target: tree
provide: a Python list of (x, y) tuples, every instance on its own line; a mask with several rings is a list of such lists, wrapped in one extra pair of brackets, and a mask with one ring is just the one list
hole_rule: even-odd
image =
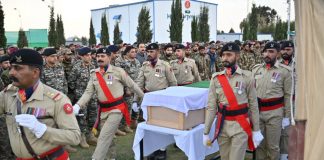
[(51, 7), (50, 16), (49, 28), (48, 37), (49, 46), (56, 46), (57, 42), (56, 44), (57, 40), (57, 36), (55, 28), (56, 26), (55, 27), (54, 11), (54, 7)]
[(89, 45), (96, 45), (96, 38), (93, 26), (92, 19), (90, 21), (90, 30), (89, 35), (90, 33), (89, 38)]
[(88, 43), (88, 41), (86, 37), (81, 37), (81, 41), (82, 45), (86, 46)]
[(195, 16), (194, 16), (191, 23), (191, 36), (192, 42), (194, 42), (199, 41), (199, 37), (198, 22), (198, 18)]
[(229, 32), (230, 33), (235, 33), (234, 29), (232, 27)]
[(171, 19), (168, 32), (170, 32), (170, 40), (171, 42), (175, 41), (179, 43), (183, 42), (182, 41), (182, 36), (183, 18), (182, 9), (181, 0), (173, 0), (171, 8)]
[(149, 14), (149, 9), (143, 6), (139, 14), (138, 18), (137, 35), (136, 33), (137, 39), (137, 43), (146, 43), (151, 42), (153, 34), (151, 29), (150, 26), (152, 21), (150, 20), (151, 16)]
[(25, 31), (24, 32), (22, 28), (21, 27), (18, 34), (18, 38), (17, 42), (18, 48), (28, 47), (28, 41), (26, 36)]
[(7, 40), (5, 35), (4, 20), (4, 13), (2, 9), (1, 0), (0, 3), (0, 47), (5, 48), (6, 46), (6, 45)]
[(107, 23), (106, 14), (103, 14), (101, 21), (101, 35), (100, 40), (102, 45), (103, 44), (105, 46), (110, 44), (109, 39), (108, 25)]
[(258, 15), (257, 11), (258, 12), (256, 8), (256, 5), (254, 4), (253, 3), (251, 15), (249, 17), (249, 25), (250, 23), (249, 28), (250, 26), (249, 31), (249, 40), (257, 40), (258, 24), (257, 13)]
[(199, 37), (201, 42), (207, 42), (209, 41), (210, 33), (210, 27), (208, 23), (208, 19), (209, 11), (208, 7), (204, 6), (200, 8), (199, 23), (198, 21), (199, 34), (200, 32)]
[(249, 40), (250, 33), (249, 32), (249, 26), (250, 28), (248, 21), (244, 21), (246, 22), (243, 24), (243, 41)]
[(121, 32), (120, 34), (119, 24), (117, 21), (114, 27), (114, 39), (113, 43), (115, 44), (119, 44), (122, 43)]
[(57, 15), (56, 27), (57, 39), (56, 45), (57, 47), (61, 45), (64, 45), (66, 41), (65, 38), (64, 31), (64, 27), (62, 19), (62, 16)]

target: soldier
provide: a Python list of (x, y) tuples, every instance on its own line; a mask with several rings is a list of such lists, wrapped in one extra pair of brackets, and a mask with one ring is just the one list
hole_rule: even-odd
[(65, 160), (69, 159), (69, 154), (60, 146), (68, 144), (78, 144), (80, 141), (80, 131), (73, 113), (73, 108), (68, 98), (60, 92), (40, 82), (40, 76), (43, 64), (42, 56), (36, 51), (29, 49), (20, 49), (12, 55), (10, 62), (12, 66), (10, 70), (10, 76), (13, 80), (13, 83), (0, 93), (0, 115), (5, 115), (9, 134), (10, 142), (14, 153), (18, 158), (16, 159), (23, 160), (50, 159), (58, 159)]
[(205, 47), (203, 46), (199, 46), (199, 54), (197, 54), (195, 58), (195, 62), (198, 68), (199, 73), (202, 80), (210, 80), (210, 73), (209, 68), (210, 64), (210, 60), (207, 54), (206, 55)]
[[(123, 54), (125, 56), (120, 56), (116, 61), (115, 65), (124, 69), (131, 79), (135, 81), (137, 77), (141, 66), (140, 62), (136, 59), (136, 49), (132, 46), (127, 46), (124, 51)], [(125, 88), (125, 93), (124, 98), (127, 103), (129, 112), (131, 113), (131, 118), (132, 122), (131, 124), (131, 128), (136, 128), (137, 124), (137, 116), (138, 116), (136, 112), (132, 111), (132, 107), (134, 95), (132, 92), (130, 92), (129, 88)], [(122, 123), (122, 130), (126, 132), (127, 133), (133, 133), (133, 129), (132, 131), (125, 123), (125, 121), (123, 118)]]
[(171, 44), (167, 44), (164, 48), (164, 52), (163, 53), (159, 59), (160, 59), (169, 63), (169, 65), (171, 61), (176, 59), (176, 57), (174, 53), (173, 52), (173, 46)]
[[(294, 61), (294, 46), (293, 42), (289, 41), (285, 41), (282, 43), (281, 50), (281, 55), (282, 59), (281, 64), (285, 65), (290, 67), (290, 73), (292, 72), (294, 80), (293, 93), (292, 98), (291, 98), (293, 103), (292, 104), (294, 108), (295, 85), (296, 83), (296, 75)], [(288, 160), (288, 133), (289, 127), (287, 127), (282, 130), (280, 140), (280, 148), (281, 160)]]
[(286, 128), (290, 123), (289, 118), (290, 114), (290, 110), (291, 82), (292, 82), (288, 67), (279, 63), (276, 59), (280, 48), (279, 44), (275, 42), (268, 42), (263, 50), (264, 64), (260, 64), (255, 66), (252, 71), (252, 75), (256, 81), (256, 87), (260, 113), (260, 128), (263, 135), (265, 135), (265, 139), (257, 150), (257, 159), (260, 160), (266, 159), (275, 160), (279, 160), (279, 146), (281, 131), (282, 128)]
[(2, 70), (1, 77), (1, 78), (3, 82), (5, 87), (12, 83), (12, 81), (9, 77), (10, 64), (9, 59), (11, 58), (7, 55), (3, 55), (5, 56), (0, 57), (0, 62)]
[[(101, 160), (105, 159), (108, 151), (115, 145), (113, 142), (114, 135), (116, 132), (121, 119), (124, 116), (128, 125), (130, 124), (129, 115), (126, 104), (123, 99), (124, 91), (124, 87), (128, 87), (134, 92), (141, 97), (143, 97), (143, 93), (133, 80), (129, 77), (125, 71), (121, 68), (110, 65), (111, 54), (106, 48), (102, 48), (98, 50), (97, 56), (97, 60), (100, 67), (90, 72), (91, 76), (86, 89), (79, 101), (73, 106), (75, 114), (79, 113), (80, 105), (83, 109), (91, 98), (94, 93), (98, 96), (99, 110), (96, 123), (94, 127), (94, 132), (99, 124), (101, 130), (99, 135), (98, 142), (97, 146), (92, 156), (92, 159), (97, 160)], [(109, 158), (114, 159), (114, 152), (113, 155)]]
[(263, 63), (262, 51), (261, 44), (259, 41), (256, 41), (253, 48), (253, 51), (255, 55), (255, 64), (259, 64)]
[(143, 62), (145, 62), (147, 59), (147, 54), (145, 50), (145, 44), (143, 43), (138, 43), (138, 53), (136, 54), (136, 58), (140, 63), (142, 66)]
[[(238, 45), (234, 43), (228, 43), (222, 48), (221, 55), (225, 68), (222, 72), (218, 72), (213, 75), (209, 88), (208, 103), (205, 122), (205, 127), (203, 139), (204, 146), (210, 146), (213, 141), (217, 139), (219, 145), (221, 158), (223, 160), (244, 160), (247, 147), (252, 150), (260, 144), (263, 138), (259, 126), (259, 113), (255, 87), (254, 86), (254, 80), (252, 79), (250, 71), (242, 70), (237, 64), (237, 60), (239, 59), (240, 49)], [(217, 114), (217, 120), (214, 139), (210, 142), (209, 133), (216, 114)], [(253, 125), (253, 132), (249, 121), (249, 114), (250, 112)]]
[(108, 47), (108, 50), (111, 54), (111, 60), (110, 64), (113, 65), (115, 65), (115, 60), (120, 56), (118, 50), (119, 52), (119, 47), (115, 45), (112, 45)]
[(216, 52), (217, 47), (216, 46), (215, 44), (211, 44), (209, 48), (209, 50), (207, 54), (209, 56), (210, 62), (209, 68), (210, 72), (210, 74), (214, 74), (212, 73), (216, 72), (216, 64), (217, 66), (216, 62), (218, 58), (218, 56)]
[(239, 65), (243, 70), (247, 70), (251, 71), (253, 67), (256, 63), (255, 62), (255, 56), (253, 52), (250, 47), (250, 45), (252, 44), (246, 43), (244, 44), (243, 45), (243, 51), (242, 51), (240, 56)]
[(92, 63), (97, 69), (98, 65), (98, 64), (96, 60), (96, 49), (92, 49), (91, 51)]
[[(62, 63), (61, 63), (64, 69), (64, 72), (66, 77), (65, 77), (68, 82), (69, 80), (69, 76), (71, 73), (71, 71), (73, 67), (72, 58), (73, 60), (73, 54), (70, 49), (63, 49), (59, 52), (62, 54), (64, 59), (63, 59)], [(73, 105), (75, 101), (75, 94), (73, 93), (73, 89), (70, 88), (70, 85), (68, 85), (68, 93), (67, 95), (70, 99), (72, 103)]]
[[(72, 91), (74, 91), (75, 97), (77, 100), (81, 97), (85, 90), (87, 86), (88, 82), (90, 78), (90, 70), (95, 69), (95, 66), (92, 65), (91, 60), (92, 60), (91, 55), (91, 49), (87, 47), (82, 47), (84, 48), (79, 49), (78, 53), (82, 60), (81, 62), (74, 65), (71, 71), (68, 80), (69, 78), (68, 84)], [(91, 144), (96, 145), (97, 143), (97, 139), (93, 134), (89, 132), (94, 124), (97, 116), (97, 111), (96, 94), (92, 95), (92, 99), (90, 101), (86, 106), (87, 107), (80, 112), (84, 114), (84, 116), (79, 116), (77, 117), (78, 123), (80, 127), (81, 133), (81, 139), (80, 146), (83, 148), (89, 148), (87, 141)]]
[(177, 60), (173, 60), (169, 63), (171, 63), (171, 67), (175, 75), (178, 85), (178, 86), (182, 86), (190, 84), (194, 83), (192, 82), (197, 82), (201, 81), (201, 79), (199, 75), (197, 67), (194, 61), (185, 57), (184, 58), (185, 46), (181, 44), (179, 44), (175, 46), (175, 51), (177, 58)]
[(193, 54), (191, 50), (190, 46), (186, 46), (185, 49), (185, 57), (194, 61), (193, 56)]
[(3, 48), (0, 48), (0, 57), (6, 54), (5, 53), (5, 52)]
[[(148, 61), (144, 62), (142, 67), (141, 68), (138, 76), (136, 80), (136, 82), (138, 85), (145, 93), (164, 89), (170, 86), (175, 86), (177, 85), (177, 81), (173, 72), (172, 69), (168, 63), (164, 61), (159, 59), (159, 46), (155, 43), (150, 43), (146, 48), (146, 50), (148, 54)], [(162, 150), (157, 151), (152, 154), (152, 156), (156, 156), (157, 158), (164, 159), (166, 158), (166, 153), (165, 149), (160, 149)], [(137, 95), (135, 95), (134, 100), (134, 102), (132, 106), (132, 108), (136, 113), (138, 110), (138, 103), (137, 105), (138, 100)]]
[(68, 92), (68, 89), (67, 82), (63, 67), (57, 64), (57, 53), (55, 49), (53, 48), (46, 48), (43, 53), (44, 58), (45, 56), (45, 61), (46, 63), (43, 69), (41, 77), (41, 81), (45, 84), (65, 94), (69, 93)]

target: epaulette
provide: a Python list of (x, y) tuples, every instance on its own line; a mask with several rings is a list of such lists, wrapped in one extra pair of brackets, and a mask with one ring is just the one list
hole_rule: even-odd
[(257, 64), (253, 66), (252, 69), (252, 70), (257, 68), (258, 67), (262, 66), (264, 64)]
[(44, 94), (50, 98), (51, 99), (55, 101), (56, 101), (60, 100), (63, 96), (64, 95), (60, 92), (50, 88), (46, 87), (46, 91), (45, 89)]
[(10, 91), (14, 91), (18, 90), (18, 88), (11, 84), (10, 84), (2, 90), (5, 92)]
[(216, 72), (212, 74), (212, 79), (216, 77), (218, 75), (220, 75), (224, 73), (222, 72)]
[(172, 60), (171, 59), (170, 64), (175, 63), (178, 61), (176, 60)]
[(252, 72), (248, 70), (242, 70), (242, 73), (246, 76), (248, 77), (252, 75)]
[(292, 71), (292, 68), (291, 67), (281, 63), (279, 63), (279, 66), (288, 70), (288, 71)]
[(143, 65), (150, 65), (150, 62), (149, 61), (145, 61), (144, 63), (143, 61)]
[(96, 69), (92, 69), (91, 68), (90, 73), (95, 72), (99, 72), (99, 69), (97, 67)]

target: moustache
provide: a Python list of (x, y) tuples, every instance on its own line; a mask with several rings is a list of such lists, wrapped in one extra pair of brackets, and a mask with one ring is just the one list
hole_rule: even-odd
[(103, 61), (99, 60), (98, 63), (103, 63)]
[(19, 82), (19, 80), (15, 77), (11, 76), (10, 79), (11, 80), (15, 82)]

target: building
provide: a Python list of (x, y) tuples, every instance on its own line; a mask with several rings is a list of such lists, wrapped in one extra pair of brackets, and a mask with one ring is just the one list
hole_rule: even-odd
[[(169, 29), (170, 19), (172, 0), (147, 0), (145, 1), (121, 5), (115, 5), (104, 8), (95, 9), (91, 10), (91, 15), (94, 29), (96, 34), (97, 42), (101, 42), (100, 41), (101, 19), (103, 14), (106, 14), (109, 31), (109, 39), (111, 43), (113, 39), (114, 24), (119, 23), (120, 30), (123, 41), (127, 43), (132, 43), (136, 42), (137, 29), (138, 23), (138, 16), (140, 11), (142, 7), (147, 7), (150, 11), (151, 21), (151, 28), (153, 32), (152, 42), (166, 43), (170, 41), (168, 29)], [(209, 21), (208, 21), (210, 28), (210, 40), (216, 40), (217, 30), (217, 4), (205, 2), (198, 0), (182, 0), (182, 11), (184, 16), (182, 38), (183, 42), (191, 42), (191, 25), (192, 17), (199, 15), (200, 11), (200, 7), (205, 6), (209, 7)]]
[[(28, 42), (28, 47), (32, 48), (35, 47), (47, 47), (48, 45), (48, 34), (47, 29), (28, 29), (30, 30), (26, 31), (25, 32)], [(6, 30), (5, 35), (7, 39), (7, 45), (17, 45), (18, 35), (18, 31), (7, 31)]]
[[(243, 41), (243, 34), (241, 33), (221, 33), (223, 34), (218, 34), (217, 37), (217, 41), (228, 42), (232, 42), (230, 41), (234, 42), (236, 40)], [(259, 41), (268, 40), (272, 41), (273, 39), (272, 34), (268, 34), (258, 33), (257, 36), (257, 40)]]

